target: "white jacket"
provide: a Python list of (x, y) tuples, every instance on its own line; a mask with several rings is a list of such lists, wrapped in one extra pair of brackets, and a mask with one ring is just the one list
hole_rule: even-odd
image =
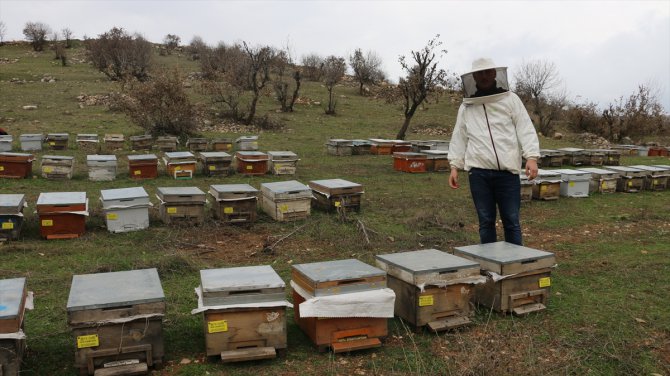
[(469, 170), (474, 167), (484, 169), (505, 170), (518, 174), (522, 171), (522, 163), (521, 156), (527, 159), (536, 159), (540, 157), (538, 136), (522, 102), (517, 95), (511, 92), (506, 92), (499, 94), (476, 98), (465, 98), (459, 109), (456, 123), (450, 143), (448, 156), (451, 166), (460, 169)]

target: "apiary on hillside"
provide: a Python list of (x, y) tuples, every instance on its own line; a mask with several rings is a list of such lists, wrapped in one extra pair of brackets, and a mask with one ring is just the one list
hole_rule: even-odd
[(534, 181), (532, 188), (533, 195), (533, 199), (544, 200), (558, 200), (560, 193), (561, 175), (553, 170), (538, 169), (538, 174)]
[(190, 152), (185, 151), (181, 152), (166, 152), (163, 159), (168, 175), (176, 179), (190, 179), (195, 175), (197, 163), (195, 156)]
[(143, 187), (130, 187), (117, 189), (101, 190), (101, 195), (102, 209), (105, 216), (106, 225), (109, 232), (116, 233), (135, 231), (145, 229), (149, 227), (149, 208), (152, 207), (148, 194)]
[(555, 170), (550, 170), (554, 173), (558, 173), (561, 177), (560, 190), (560, 195), (566, 197), (572, 197), (579, 198), (588, 197), (591, 177), (590, 173), (582, 170), (566, 169), (557, 169)]
[(235, 155), (237, 173), (248, 175), (263, 175), (267, 173), (268, 169), (268, 164), (269, 158), (267, 154), (259, 151), (238, 151)]
[(26, 207), (25, 194), (0, 194), (0, 241), (11, 240), (16, 240), (19, 238), (24, 219), (23, 212), (24, 207)]
[(156, 155), (152, 154), (145, 154), (141, 155), (128, 155), (128, 169), (130, 178), (135, 179), (155, 179), (158, 175), (158, 159)]
[(426, 167), (427, 161), (427, 154), (408, 152), (397, 152), (393, 154), (393, 166), (396, 171), (406, 172), (411, 173), (423, 173), (427, 171)]
[(408, 322), (416, 328), (426, 326), (434, 331), (452, 329), (472, 323), (470, 319), (471, 314), (470, 303), (473, 286), (486, 280), (480, 273), (479, 263), (471, 260), (456, 256), (434, 249), (426, 249), (415, 251), (379, 255), (375, 256), (376, 265), (387, 273), (387, 284), (395, 293), (395, 314)]
[(191, 313), (203, 313), (203, 323), (207, 356), (220, 356), (223, 362), (230, 362), (275, 358), (277, 351), (287, 349), (286, 309), (288, 304), (285, 297), (285, 283), (269, 265), (200, 270), (201, 285), (198, 291), (198, 308)]
[(349, 156), (353, 154), (353, 143), (351, 140), (343, 139), (329, 139), (326, 144), (327, 148), (327, 152), (329, 155), (340, 156)]
[(305, 219), (310, 215), (311, 199), (312, 198), (311, 189), (307, 186), (295, 180), (284, 181), (261, 184), (261, 190), (262, 200), (261, 204), (263, 211), (277, 221), (289, 221)]
[(42, 145), (44, 138), (43, 134), (20, 134), (20, 147), (22, 151), (42, 151)]
[(88, 176), (90, 181), (112, 181), (116, 179), (117, 161), (116, 155), (87, 155)]
[(330, 348), (336, 353), (377, 347), (381, 346), (381, 339), (388, 335), (387, 319), (392, 318), (395, 295), (386, 285), (386, 274), (383, 270), (373, 267), (355, 259), (340, 260), (292, 265), (291, 284), (293, 291), (294, 319), (298, 325), (320, 351), (324, 351)]
[(35, 159), (32, 154), (7, 152), (0, 152), (0, 177), (7, 178), (27, 178), (31, 176), (32, 172), (32, 163)]
[(426, 155), (426, 170), (429, 172), (450, 172), (450, 164), (448, 158), (448, 151), (446, 150), (430, 149), (419, 152)]
[(11, 135), (0, 135), (0, 152), (8, 152), (12, 150), (13, 136)]
[(241, 136), (235, 140), (236, 150), (239, 151), (256, 151), (259, 149), (258, 144), (258, 136)]
[(255, 221), (257, 217), (257, 206), (259, 191), (255, 188), (248, 184), (225, 184), (223, 185), (211, 185), (209, 192), (214, 199), (213, 208), (213, 213), (214, 217), (227, 223), (250, 223)]
[(645, 171), (635, 168), (627, 166), (606, 166), (607, 169), (618, 173), (617, 190), (619, 192), (636, 193), (644, 189), (646, 175)]
[(153, 146), (153, 138), (149, 133), (144, 135), (130, 136), (131, 150), (150, 150)]
[(487, 278), (486, 282), (475, 286), (474, 302), (501, 312), (506, 312), (520, 315), (532, 312), (544, 310), (548, 301), (551, 282), (551, 269), (556, 263), (555, 257), (553, 253), (538, 250), (505, 242), (490, 243), (459, 247), (455, 248), (454, 255), (462, 257), (478, 262), (482, 272)]
[(585, 167), (578, 170), (583, 171), (591, 174), (591, 178), (589, 184), (589, 193), (612, 193), (616, 192), (616, 189), (618, 177), (618, 173), (614, 171), (601, 168), (595, 168)]
[(24, 325), (25, 311), (32, 308), (32, 292), (28, 292), (26, 288), (26, 278), (16, 278), (0, 280), (0, 375), (19, 375), (22, 361), (26, 348), (26, 336), (24, 332)]
[(99, 151), (99, 139), (98, 134), (77, 134), (76, 141), (78, 149), (83, 151), (87, 154), (97, 154)]
[(204, 176), (225, 176), (229, 175), (231, 171), (232, 157), (231, 155), (225, 152), (199, 152), (199, 159), (202, 165), (202, 171)]
[(159, 211), (160, 217), (164, 223), (169, 224), (204, 225), (205, 213), (206, 195), (203, 191), (196, 187), (157, 187), (157, 196), (160, 201)]
[(161, 151), (166, 152), (176, 152), (179, 142), (177, 137), (172, 136), (160, 136), (156, 138), (155, 144), (157, 148)]
[(221, 138), (217, 139), (213, 139), (211, 142), (211, 147), (212, 151), (221, 152), (227, 152), (229, 153), (233, 151), (233, 141), (230, 139), (224, 138)]
[(67, 133), (48, 133), (45, 140), (51, 150), (64, 150), (68, 148), (69, 134)]
[(267, 153), (269, 157), (269, 170), (275, 175), (294, 175), (296, 171), (299, 159), (296, 153), (289, 151), (268, 151)]
[(85, 234), (85, 222), (88, 215), (88, 201), (86, 196), (86, 192), (46, 192), (39, 195), (36, 205), (36, 209), (39, 217), (40, 231), (40, 235), (47, 239), (63, 239), (76, 238)]
[(327, 179), (323, 180), (316, 180), (308, 182), (312, 192), (312, 200), (313, 206), (323, 210), (329, 211), (338, 210), (338, 209), (360, 211), (361, 199), (364, 192), (362, 185), (342, 179)]
[(165, 297), (156, 268), (137, 270), (77, 275), (73, 276), (66, 308), (69, 326), (73, 334), (73, 346), (75, 350), (75, 366), (83, 375), (131, 375), (147, 373), (150, 367), (156, 367), (162, 364), (164, 360), (163, 329), (162, 320), (165, 314)]
[(125, 138), (123, 134), (105, 134), (103, 139), (104, 147), (105, 152), (109, 153), (115, 151), (124, 149)]
[(41, 174), (43, 178), (50, 179), (71, 179), (74, 171), (74, 156), (69, 156), (43, 155), (41, 159)]
[(670, 172), (663, 168), (659, 167), (644, 165), (634, 165), (628, 167), (636, 168), (645, 172), (645, 182), (644, 189), (652, 191), (660, 191), (665, 190), (668, 186), (668, 180), (670, 177)]

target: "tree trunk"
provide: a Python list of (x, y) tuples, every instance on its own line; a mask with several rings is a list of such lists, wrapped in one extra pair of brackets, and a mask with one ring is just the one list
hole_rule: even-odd
[(362, 81), (358, 83), (360, 84), (359, 87), (359, 93), (362, 97), (364, 95), (363, 91), (363, 87), (364, 85)]
[(251, 125), (255, 115), (257, 102), (258, 100), (259, 95), (258, 93), (254, 93), (250, 107), (248, 116), (246, 120), (246, 124)]
[(406, 136), (406, 133), (409, 127), (412, 118), (414, 113), (415, 107), (413, 107), (410, 111), (405, 117), (404, 123), (403, 124), (400, 130), (396, 136), (396, 139), (400, 140), (404, 140)]

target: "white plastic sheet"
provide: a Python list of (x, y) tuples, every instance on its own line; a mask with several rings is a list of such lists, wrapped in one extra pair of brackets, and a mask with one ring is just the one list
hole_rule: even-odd
[(283, 307), (287, 307), (292, 308), (293, 306), (291, 303), (285, 300), (281, 301), (257, 302), (253, 303), (240, 303), (227, 305), (205, 306), (203, 300), (201, 287), (196, 287), (195, 292), (198, 297), (198, 308), (192, 310), (190, 314), (198, 314), (210, 310), (216, 310), (238, 308), (260, 308)]
[(340, 318), (346, 318), (353, 317), (392, 318), (394, 315), (394, 310), (395, 294), (393, 290), (387, 288), (358, 292), (316, 297), (303, 289), (292, 281), (289, 283), (295, 291), (306, 300), (299, 305), (301, 317)]

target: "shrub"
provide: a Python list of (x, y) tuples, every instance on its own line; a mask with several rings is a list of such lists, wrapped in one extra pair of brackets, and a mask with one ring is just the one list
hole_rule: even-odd
[(131, 36), (122, 29), (114, 27), (109, 31), (98, 36), (98, 39), (86, 39), (85, 44), (89, 58), (94, 67), (114, 81), (120, 80), (133, 77), (141, 81), (148, 79), (151, 62), (152, 49), (151, 44), (140, 35)]

